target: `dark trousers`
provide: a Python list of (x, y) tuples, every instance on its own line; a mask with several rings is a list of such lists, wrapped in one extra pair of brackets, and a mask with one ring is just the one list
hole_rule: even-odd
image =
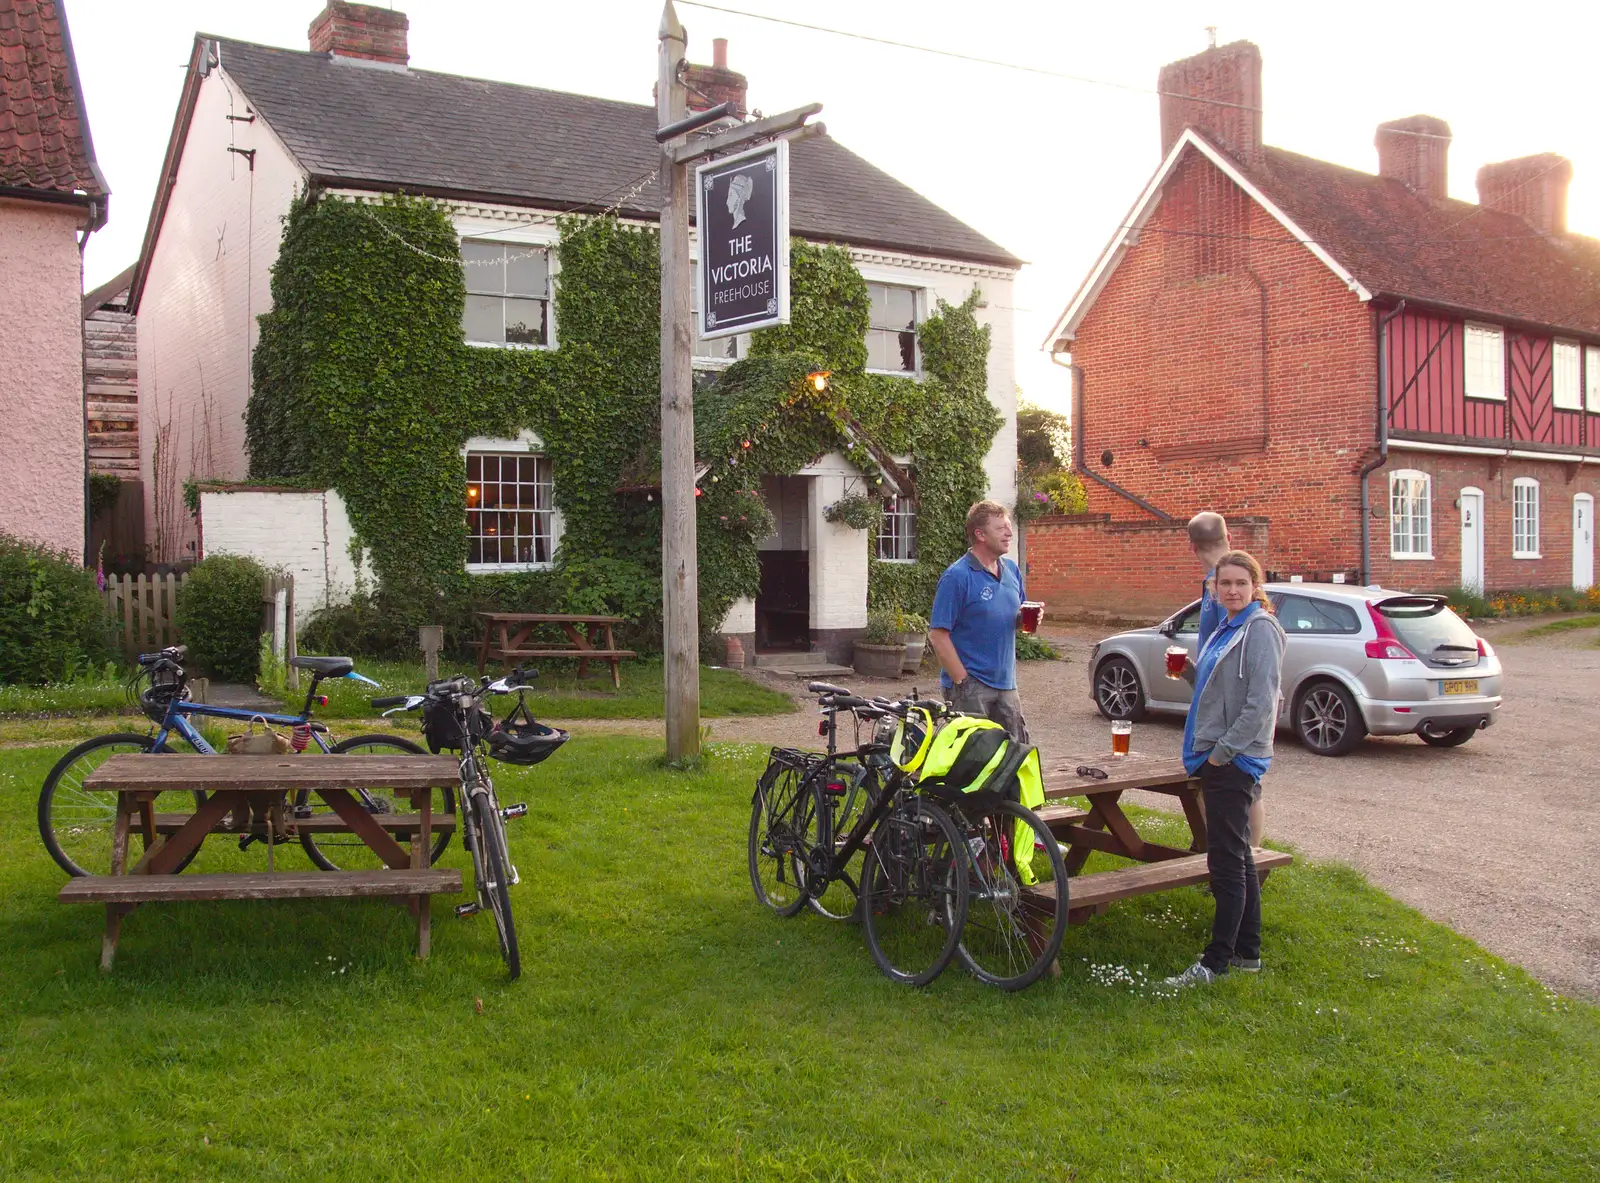
[(1207, 859), (1215, 910), (1212, 940), (1202, 955), (1203, 965), (1217, 973), (1227, 972), (1232, 956), (1256, 960), (1260, 955), (1261, 929), (1260, 883), (1253, 860), (1249, 829), (1249, 809), (1259, 791), (1259, 782), (1232, 763), (1219, 767), (1208, 762), (1200, 771), (1206, 811)]

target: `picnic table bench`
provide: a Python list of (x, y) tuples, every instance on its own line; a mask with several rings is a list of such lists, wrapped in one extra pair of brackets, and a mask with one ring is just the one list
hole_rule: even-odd
[[(459, 785), (458, 762), (449, 756), (323, 755), (165, 755), (158, 759), (136, 752), (112, 756), (83, 781), (83, 790), (117, 793), (111, 875), (72, 878), (58, 893), (62, 902), (104, 903), (107, 915), (101, 958), (102, 971), (112, 968), (123, 917), (141, 903), (187, 900), (389, 897), (411, 909), (418, 919), (418, 957), (427, 958), (431, 947), (429, 897), (462, 891), (460, 871), (429, 868), (433, 830), (454, 825), (454, 817), (433, 818), (432, 790)], [(267, 873), (178, 873), (190, 854), (229, 816), (264, 818), (251, 829), (305, 825), (355, 833), (387, 866), (382, 870), (277, 872), (273, 866), (273, 842), (267, 842)], [(378, 787), (411, 796), (415, 814), (374, 815), (352, 796), (352, 790)], [(335, 813), (331, 816), (286, 821), (283, 812), (285, 797), (304, 789), (317, 793)], [(206, 801), (192, 814), (155, 814), (153, 802), (162, 791), (203, 789)], [(136, 825), (144, 844), (143, 855), (129, 868), (129, 841)], [(409, 838), (409, 851), (396, 837)]]
[[(1047, 804), (1036, 812), (1062, 845), (1069, 882), (1069, 923), (1080, 923), (1107, 910), (1114, 901), (1208, 881), (1204, 800), (1199, 779), (1188, 775), (1180, 760), (1133, 753), (1123, 756), (1050, 758), (1044, 762), (1044, 792), (1048, 803), (1071, 797), (1086, 797), (1090, 806), (1085, 811), (1065, 804)], [(1179, 799), (1193, 839), (1187, 849), (1147, 840), (1140, 835), (1120, 805), (1122, 794), (1134, 789), (1171, 795)], [(1141, 864), (1082, 875), (1082, 868), (1094, 850), (1117, 855)], [(1287, 853), (1253, 847), (1253, 858), (1261, 881), (1272, 869), (1289, 865), (1294, 859)], [(1106, 779), (1077, 776), (1075, 769), (1081, 765), (1106, 770)], [(1042, 883), (1027, 890), (1049, 900), (1055, 896), (1055, 883)]]
[[(475, 614), (484, 621), (484, 631), (478, 654), (477, 671), (481, 675), (488, 660), (502, 660), (508, 667), (521, 658), (577, 658), (579, 678), (586, 676), (589, 661), (604, 661), (610, 663), (613, 687), (620, 690), (620, 660), (637, 656), (635, 652), (616, 648), (612, 627), (626, 621), (623, 617), (596, 615), (528, 613), (480, 612)], [(529, 644), (530, 633), (541, 625), (557, 625), (566, 636), (568, 644)]]

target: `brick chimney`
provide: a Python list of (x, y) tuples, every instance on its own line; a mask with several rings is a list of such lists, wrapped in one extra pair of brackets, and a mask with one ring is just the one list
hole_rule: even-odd
[(688, 110), (692, 112), (705, 111), (725, 101), (731, 104), (731, 116), (742, 120), (746, 117), (747, 78), (727, 67), (727, 39), (713, 39), (713, 64), (709, 66), (689, 64), (684, 71)]
[(1399, 181), (1417, 195), (1443, 201), (1447, 196), (1447, 155), (1452, 136), (1448, 123), (1437, 117), (1421, 114), (1379, 124), (1374, 141), (1378, 152), (1380, 176)]
[(1478, 172), (1476, 180), (1480, 206), (1521, 217), (1543, 235), (1560, 235), (1566, 232), (1568, 190), (1573, 170), (1570, 160), (1553, 153), (1543, 153), (1483, 166)]
[(328, 0), (325, 8), (310, 24), (308, 32), (311, 52), (328, 53), (338, 57), (405, 67), (409, 61), (407, 36), (409, 22), (405, 14), (367, 4), (348, 3), (343, 0)]
[(1258, 167), (1263, 163), (1261, 82), (1262, 60), (1258, 46), (1245, 40), (1213, 47), (1197, 55), (1164, 66), (1159, 74), (1162, 155), (1168, 152), (1187, 126), (1193, 128), (1247, 167)]

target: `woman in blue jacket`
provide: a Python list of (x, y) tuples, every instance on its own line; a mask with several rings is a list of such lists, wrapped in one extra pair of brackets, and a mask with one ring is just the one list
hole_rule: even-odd
[(1260, 970), (1261, 913), (1259, 881), (1253, 861), (1249, 818), (1271, 760), (1278, 710), (1285, 636), (1262, 589), (1264, 578), (1258, 561), (1243, 551), (1230, 551), (1216, 563), (1214, 592), (1226, 615), (1184, 670), (1194, 689), (1184, 734), (1183, 757), (1187, 771), (1201, 779), (1205, 799), (1207, 858), (1215, 910), (1212, 940), (1196, 964), (1166, 982), (1175, 986), (1209, 984), (1231, 968), (1252, 972)]

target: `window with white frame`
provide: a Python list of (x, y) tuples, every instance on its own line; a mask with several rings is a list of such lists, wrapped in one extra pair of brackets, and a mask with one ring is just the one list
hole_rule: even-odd
[(1587, 411), (1600, 413), (1600, 347), (1588, 346), (1585, 351), (1585, 382)]
[(464, 238), (461, 250), (467, 294), (463, 318), (465, 340), (477, 344), (543, 347), (550, 343), (550, 253), (547, 248)]
[(1465, 393), (1467, 397), (1501, 400), (1505, 399), (1504, 340), (1502, 331), (1496, 327), (1470, 323), (1465, 326), (1464, 343)]
[(467, 451), (466, 458), (467, 481), (465, 495), (468, 541), (468, 571), (481, 572), (524, 569), (550, 565), (559, 539), (559, 522), (554, 503), (552, 462), (546, 457), (533, 452)]
[(1554, 341), (1552, 359), (1553, 403), (1556, 408), (1581, 411), (1583, 404), (1583, 394), (1580, 382), (1580, 348), (1576, 342)]
[(911, 562), (917, 559), (915, 528), (915, 509), (911, 498), (906, 496), (895, 496), (885, 502), (883, 518), (877, 541), (877, 556), (880, 560), (894, 562)]
[(1513, 558), (1539, 558), (1539, 482), (1532, 478), (1515, 478), (1513, 485)]
[(738, 358), (738, 335), (707, 339), (699, 336), (699, 308), (701, 295), (700, 264), (697, 260), (693, 266), (692, 305), (691, 304), (693, 341), (692, 356), (696, 361), (732, 361)]
[(1431, 475), (1425, 472), (1414, 470), (1398, 470), (1390, 474), (1391, 535), (1391, 556), (1396, 559), (1431, 559)]
[(869, 325), (866, 338), (868, 370), (896, 373), (916, 373), (918, 368), (916, 327), (917, 323), (918, 289), (870, 282), (867, 287), (870, 300)]

